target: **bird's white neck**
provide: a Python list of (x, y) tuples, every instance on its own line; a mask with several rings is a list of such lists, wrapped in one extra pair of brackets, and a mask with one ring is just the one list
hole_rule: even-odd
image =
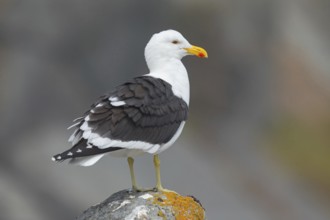
[(174, 94), (179, 97), (182, 98), (189, 106), (190, 92), (190, 88), (188, 75), (186, 69), (180, 59), (175, 58), (171, 58), (169, 59), (162, 59), (152, 60), (152, 62), (148, 61), (147, 62), (150, 72), (148, 75), (157, 78), (159, 78), (167, 82), (172, 85), (172, 89)]

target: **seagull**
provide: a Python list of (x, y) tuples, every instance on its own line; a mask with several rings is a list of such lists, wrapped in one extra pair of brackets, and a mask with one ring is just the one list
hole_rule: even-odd
[(202, 58), (207, 58), (208, 54), (203, 48), (191, 45), (177, 30), (165, 30), (153, 35), (145, 47), (145, 59), (149, 69), (149, 73), (132, 79), (118, 86), (112, 91), (100, 97), (83, 116), (74, 120), (74, 124), (67, 129), (75, 128), (69, 139), (73, 147), (52, 157), (52, 161), (61, 161), (69, 159), (69, 163), (84, 166), (91, 166), (104, 156), (108, 154), (114, 156), (127, 158), (132, 182), (132, 189), (136, 191), (145, 191), (137, 187), (134, 170), (134, 157), (144, 153), (152, 154), (156, 176), (156, 191), (166, 191), (161, 184), (159, 154), (173, 145), (180, 135), (187, 119), (189, 107), (190, 87), (187, 71), (181, 60), (184, 56), (193, 55)]

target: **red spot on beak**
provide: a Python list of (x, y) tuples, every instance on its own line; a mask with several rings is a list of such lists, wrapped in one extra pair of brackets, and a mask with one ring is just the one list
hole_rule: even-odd
[(198, 56), (202, 58), (206, 56), (202, 53), (199, 53)]

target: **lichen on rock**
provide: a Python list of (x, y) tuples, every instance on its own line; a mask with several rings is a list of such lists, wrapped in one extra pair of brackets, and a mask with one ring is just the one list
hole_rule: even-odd
[(101, 203), (89, 208), (76, 218), (78, 220), (150, 220), (205, 220), (205, 211), (201, 205), (194, 197), (188, 196), (183, 196), (174, 192), (156, 192), (152, 191), (142, 192), (136, 192), (129, 190), (123, 190), (114, 194)]

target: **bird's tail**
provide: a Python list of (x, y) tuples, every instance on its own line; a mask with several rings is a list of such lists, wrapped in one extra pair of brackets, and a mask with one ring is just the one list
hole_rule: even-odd
[(57, 162), (61, 162), (67, 159), (72, 159), (84, 157), (92, 156), (101, 154), (122, 149), (123, 148), (117, 147), (111, 147), (103, 149), (100, 149), (97, 147), (87, 143), (87, 140), (83, 139), (80, 140), (80, 141), (71, 148), (70, 149), (59, 154), (53, 155), (52, 160)]

